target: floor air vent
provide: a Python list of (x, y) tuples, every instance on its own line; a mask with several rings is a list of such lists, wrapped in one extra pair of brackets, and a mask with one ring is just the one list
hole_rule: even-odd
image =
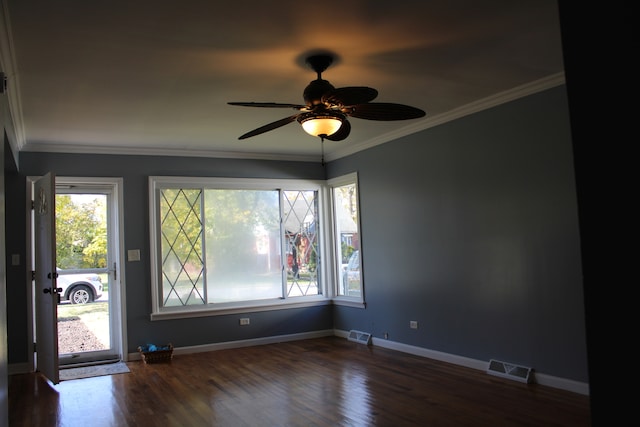
[(491, 359), (487, 371), (489, 374), (511, 379), (524, 383), (528, 383), (532, 381), (531, 375), (532, 373), (532, 368), (515, 365)]
[(371, 341), (371, 335), (370, 333), (362, 332), (354, 330), (350, 330), (348, 337), (348, 340), (351, 341), (358, 342), (367, 345), (369, 345)]

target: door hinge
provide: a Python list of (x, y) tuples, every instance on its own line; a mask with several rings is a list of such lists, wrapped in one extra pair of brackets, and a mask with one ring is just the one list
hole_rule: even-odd
[(37, 344), (35, 341), (33, 344), (33, 351), (36, 352), (37, 352)]
[(34, 281), (35, 281), (36, 277), (36, 273), (33, 269), (31, 272), (31, 280)]
[(33, 200), (31, 200), (31, 209), (34, 210), (35, 210), (35, 201)]

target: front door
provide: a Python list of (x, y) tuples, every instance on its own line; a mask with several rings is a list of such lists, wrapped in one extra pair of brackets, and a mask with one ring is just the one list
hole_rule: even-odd
[(56, 241), (58, 276), (58, 285), (62, 290), (60, 294), (61, 300), (58, 306), (58, 349), (60, 366), (120, 360), (122, 356), (121, 331), (120, 277), (117, 238), (118, 219), (116, 197), (117, 189), (113, 183), (86, 179), (58, 177), (56, 188)]
[(36, 369), (56, 385), (59, 381), (58, 336), (57, 309), (59, 295), (57, 285), (55, 235), (55, 176), (49, 173), (34, 182), (34, 207), (33, 211), (34, 229), (34, 252), (35, 264), (34, 287), (35, 293), (34, 297), (36, 313), (35, 317), (37, 365)]
[[(122, 265), (123, 257), (121, 224), (123, 220), (119, 207), (122, 202), (122, 178), (73, 178), (48, 175), (32, 181), (33, 266), (35, 271), (33, 285), (33, 303), (35, 368), (56, 384), (59, 380), (59, 369), (77, 364), (91, 364), (127, 359), (125, 318)], [(77, 212), (63, 205), (71, 199), (80, 199)], [(100, 208), (87, 212), (86, 200)], [(95, 218), (95, 224), (86, 223)]]

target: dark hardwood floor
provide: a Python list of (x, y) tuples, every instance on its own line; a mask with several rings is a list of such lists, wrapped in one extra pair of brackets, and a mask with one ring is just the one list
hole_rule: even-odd
[(53, 386), (38, 374), (12, 375), (9, 379), (9, 426), (80, 426), (84, 427), (123, 426), (395, 426), (591, 426), (588, 396), (534, 384), (525, 384), (492, 376), (479, 371), (377, 347), (369, 347), (337, 337), (322, 338), (186, 355), (175, 355), (171, 363), (145, 364), (140, 361), (128, 362), (131, 373), (65, 381)]

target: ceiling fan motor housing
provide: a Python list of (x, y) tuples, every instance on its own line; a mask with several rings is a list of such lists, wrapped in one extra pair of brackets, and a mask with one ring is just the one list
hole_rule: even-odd
[(318, 79), (311, 82), (305, 89), (303, 93), (303, 97), (306, 104), (311, 107), (322, 104), (322, 97), (327, 93), (335, 89), (334, 86), (329, 83), (329, 81), (321, 79)]

